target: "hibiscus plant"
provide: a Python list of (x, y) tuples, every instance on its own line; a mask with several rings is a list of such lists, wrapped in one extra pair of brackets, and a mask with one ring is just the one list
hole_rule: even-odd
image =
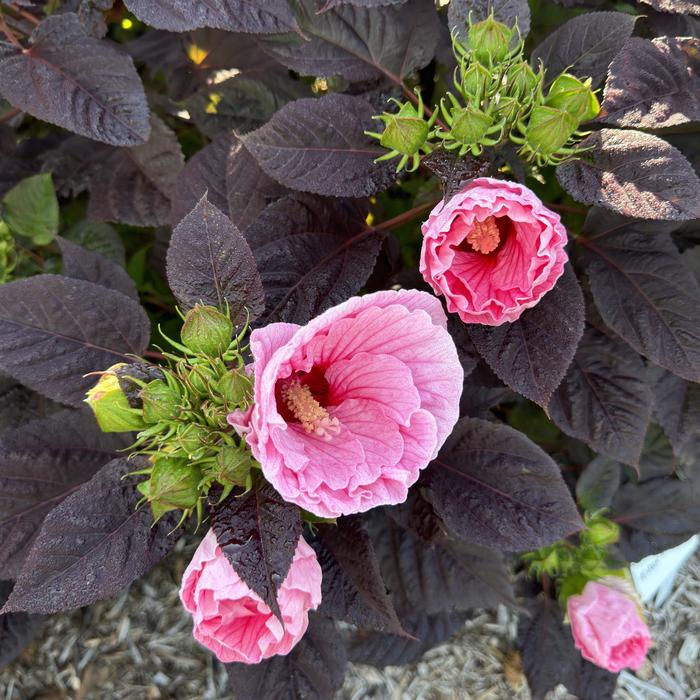
[(44, 615), (79, 608), (116, 594), (161, 561), (182, 537), (199, 544), (179, 589), (196, 638), (225, 664), (238, 698), (331, 698), (341, 686), (348, 661), (382, 666), (411, 663), (455, 633), (475, 609), (509, 605), (520, 612), (518, 645), (534, 698), (562, 683), (580, 698), (611, 698), (619, 670), (640, 668), (652, 641), (629, 571), (629, 564), (682, 542), (700, 529), (700, 138), (700, 12), (691, 0), (600, 1), (454, 0), (122, 0), (2, 0), (0, 15), (0, 666), (11, 662), (39, 630)]

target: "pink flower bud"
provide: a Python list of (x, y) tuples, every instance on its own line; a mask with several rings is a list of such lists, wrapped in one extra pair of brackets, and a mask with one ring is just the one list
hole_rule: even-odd
[[(593, 663), (614, 673), (626, 668), (636, 670), (640, 668), (644, 661), (652, 640), (649, 630), (642, 618), (640, 607), (632, 592), (624, 591), (625, 580), (620, 579), (618, 584), (613, 587), (597, 581), (589, 581), (580, 595), (572, 595), (567, 602), (570, 621), (576, 648), (580, 650), (583, 657)], [(602, 581), (610, 582), (607, 578)]]
[(318, 607), (321, 601), (321, 569), (314, 552), (304, 539), (300, 538), (290, 569), (278, 592), (278, 603), (284, 622), (284, 626), (261, 599), (236, 573), (218, 545), (214, 531), (210, 530), (198, 548), (183, 576), (180, 595), (184, 608), (194, 616), (194, 638), (214, 652), (221, 662), (257, 663), (274, 655), (286, 655), (304, 635), (308, 625), (308, 612)]

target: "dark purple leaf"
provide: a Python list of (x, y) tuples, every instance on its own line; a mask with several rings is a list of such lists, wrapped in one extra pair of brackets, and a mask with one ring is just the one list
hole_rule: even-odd
[(118, 362), (132, 362), (128, 354), (140, 355), (149, 343), (150, 323), (146, 314), (136, 302), (119, 292), (88, 282), (55, 275), (40, 275), (27, 279), (19, 280), (0, 286), (0, 369), (32, 389), (54, 400), (81, 407), (86, 392), (95, 382), (95, 377), (85, 377), (88, 372), (101, 371)]
[(655, 478), (673, 475), (677, 471), (679, 464), (675, 457), (671, 444), (660, 426), (652, 423), (647, 432), (643, 449), (639, 462), (639, 481), (643, 482)]
[(645, 379), (645, 370), (640, 358), (624, 345), (596, 331), (587, 328), (571, 367), (550, 403), (550, 414), (555, 424), (566, 433), (585, 442), (595, 450), (608, 457), (637, 467), (651, 413), (651, 394)]
[(436, 459), (429, 467), (427, 479), (436, 513), (442, 518), (449, 530), (459, 537), (484, 546), (507, 551), (525, 551), (545, 546), (570, 535), (583, 527), (573, 500), (562, 478), (560, 469), (549, 456), (521, 433), (507, 426), (474, 418), (464, 418), (457, 425)]
[(293, 189), (329, 196), (346, 196), (361, 197), (373, 194), (390, 186), (395, 179), (394, 165), (386, 163), (375, 164), (374, 160), (385, 152), (374, 139), (365, 135), (364, 131), (373, 129), (373, 107), (362, 98), (339, 94), (330, 94), (320, 98), (306, 98), (290, 103), (277, 112), (269, 122), (258, 130), (242, 136), (243, 143), (267, 174), (282, 184)]
[(206, 85), (186, 101), (185, 106), (192, 119), (202, 132), (212, 138), (234, 131), (239, 135), (261, 127), (282, 107), (291, 101), (311, 96), (311, 91), (308, 85), (287, 75), (272, 74), (258, 78), (237, 75), (212, 85)]
[(462, 157), (457, 155), (452, 151), (436, 150), (420, 159), (422, 164), (441, 179), (445, 202), (459, 191), (472, 179), (486, 174), (490, 164), (486, 158)]
[(332, 698), (343, 682), (347, 661), (345, 647), (333, 621), (312, 612), (309, 616), (309, 627), (299, 643), (285, 656), (276, 656), (254, 665), (234, 663), (226, 664), (230, 684), (239, 700), (325, 700)]
[(266, 300), (265, 318), (270, 321), (280, 320), (304, 324), (324, 310), (344, 301), (358, 292), (371, 273), (381, 246), (382, 236), (365, 225), (363, 212), (353, 202), (302, 195), (286, 197), (268, 206), (246, 231), (246, 237), (252, 249), (261, 274)]
[[(0, 671), (6, 667), (19, 656), (24, 649), (33, 639), (39, 631), (43, 621), (42, 617), (23, 613), (11, 613), (0, 616)], [(4, 605), (13, 587), (12, 583), (8, 581), (0, 581), (0, 607)]]
[(139, 497), (135, 488), (136, 478), (123, 478), (144, 463), (120, 457), (108, 463), (87, 483), (70, 495), (47, 516), (17, 579), (15, 587), (2, 612), (23, 611), (49, 613), (81, 607), (113, 595), (147, 572), (169, 552), (177, 541), (177, 534), (172, 532), (176, 518), (167, 516), (154, 525), (150, 508), (134, 509)]
[(120, 292), (138, 301), (138, 292), (134, 282), (123, 267), (99, 254), (82, 247), (62, 237), (58, 237), (57, 242), (63, 257), (63, 272), (68, 277), (88, 281)]
[(133, 440), (131, 434), (105, 434), (101, 432), (90, 410), (86, 408), (78, 410), (68, 409), (60, 410), (47, 418), (34, 420), (0, 436), (0, 578), (16, 577), (32, 542), (48, 512), (95, 474), (100, 467), (130, 445)]
[(618, 546), (628, 561), (638, 561), (648, 555), (658, 553), (682, 543), (700, 531), (700, 472), (696, 472), (691, 480), (682, 480), (669, 476), (649, 480), (639, 484), (631, 482), (623, 486), (618, 492), (612, 504), (612, 519), (621, 526), (621, 537)]
[(235, 324), (244, 324), (247, 318), (256, 319), (264, 307), (264, 297), (261, 280), (250, 247), (239, 231), (223, 213), (209, 202), (205, 194), (192, 211), (174, 228), (167, 256), (167, 275), (170, 286), (181, 305), (188, 309), (200, 302), (225, 309), (228, 302), (232, 319)]
[(337, 525), (325, 525), (320, 527), (320, 540), (317, 544), (317, 552), (323, 573), (322, 586), (322, 602), (320, 612), (336, 619), (342, 619), (359, 627), (400, 634), (404, 633), (386, 589), (372, 543), (359, 517), (351, 516), (339, 520)]
[(25, 387), (15, 380), (0, 373), (0, 435), (16, 428), (31, 420), (43, 417), (58, 409), (58, 405)]
[(606, 75), (609, 64), (632, 33), (636, 19), (635, 15), (619, 12), (591, 12), (570, 19), (550, 34), (532, 51), (531, 60), (534, 66), (541, 60), (547, 70), (547, 76), (550, 81), (562, 72), (567, 71), (581, 78), (592, 77), (594, 87), (598, 85)]
[(622, 215), (646, 219), (683, 221), (700, 217), (700, 181), (686, 158), (675, 148), (661, 138), (638, 131), (603, 129), (592, 134), (581, 142), (580, 147), (591, 149), (579, 158), (564, 163), (557, 168), (557, 178), (566, 191), (580, 202), (604, 207)]
[(621, 484), (622, 474), (622, 469), (619, 463), (603, 456), (598, 456), (587, 465), (576, 482), (576, 493), (577, 501), (584, 511), (593, 512), (601, 509), (610, 507), (613, 499)]
[(564, 623), (562, 613), (557, 601), (541, 595), (528, 601), (525, 610), (521, 615), (518, 628), (519, 642), (524, 668), (532, 694), (533, 700), (543, 700), (549, 691), (561, 683), (580, 700), (612, 700), (616, 684), (617, 676), (584, 660), (579, 651), (575, 648), (570, 626)]
[(236, 573), (269, 607), (277, 617), (281, 619), (277, 598), (277, 592), (287, 576), (302, 532), (302, 526), (298, 507), (283, 500), (269, 484), (262, 482), (242, 496), (231, 495), (224, 502), (210, 507), (212, 526), (219, 545)]
[(695, 0), (640, 0), (644, 3), (661, 12), (700, 15), (700, 4)]
[[(700, 18), (685, 14), (671, 14), (654, 10), (650, 8), (644, 8), (644, 22), (650, 29), (653, 35), (661, 37), (691, 37), (700, 38)], [(700, 9), (700, 4), (695, 0), (690, 0), (689, 4), (693, 4)]]
[(346, 5), (351, 5), (359, 7), (365, 7), (369, 8), (374, 7), (378, 7), (390, 5), (401, 4), (407, 0), (317, 0), (318, 12), (324, 12), (335, 7)]
[(153, 226), (164, 225), (170, 222), (171, 197), (178, 175), (185, 162), (175, 134), (158, 119), (153, 118), (150, 138), (146, 143), (130, 148), (106, 149), (99, 167), (94, 171), (89, 183), (90, 195), (88, 214), (90, 219), (98, 221), (110, 221), (138, 226)]
[(370, 530), (383, 577), (399, 615), (416, 611), (429, 615), (445, 612), (465, 611), (474, 608), (493, 608), (502, 603), (513, 603), (513, 593), (509, 575), (500, 553), (440, 535), (430, 545), (420, 540), (388, 518), (376, 517), (370, 524)]
[(62, 234), (62, 237), (84, 248), (116, 263), (121, 267), (125, 267), (126, 261), (124, 244), (115, 228), (108, 224), (81, 220)]
[(111, 42), (96, 39), (87, 34), (74, 13), (52, 15), (43, 20), (33, 33), (31, 47), (26, 50), (6, 42), (0, 42), (0, 93), (12, 104), (36, 117), (92, 139), (119, 146), (135, 145), (144, 142), (150, 134), (149, 111), (143, 87), (130, 57)]
[(141, 21), (158, 29), (181, 32), (202, 27), (210, 27), (250, 33), (280, 33), (288, 31), (296, 31), (296, 23), (288, 0), (125, 0), (125, 5)]
[(465, 612), (444, 612), (433, 615), (427, 615), (419, 610), (408, 611), (400, 617), (404, 628), (414, 639), (404, 636), (391, 635), (372, 631), (350, 631), (346, 633), (346, 643), (349, 660), (354, 663), (368, 664), (380, 668), (413, 663), (420, 660), (427, 651), (449, 640), (464, 624), (469, 615)]
[(584, 225), (585, 238), (580, 238), (587, 263), (587, 271), (595, 304), (605, 324), (626, 341), (631, 347), (657, 364), (691, 381), (700, 381), (700, 285), (686, 266), (668, 234), (672, 225), (630, 220), (598, 210), (591, 210)]
[(383, 77), (397, 84), (415, 71), (427, 65), (433, 59), (440, 37), (440, 23), (434, 4), (420, 0), (409, 0), (402, 4), (385, 7), (365, 8), (344, 5), (322, 13), (317, 13), (316, 0), (299, 0), (299, 23), (305, 39), (294, 34), (263, 41), (265, 48), (283, 64), (302, 75), (313, 76), (339, 75), (350, 81), (368, 81)]
[(696, 462), (700, 453), (700, 385), (687, 382), (669, 372), (663, 372), (652, 385), (655, 417), (667, 436), (682, 467), (692, 467)]
[(263, 172), (257, 162), (232, 132), (222, 135), (191, 158), (179, 175), (173, 197), (172, 222), (177, 223), (191, 211), (206, 192), (209, 201), (223, 212), (228, 214), (233, 224), (243, 231), (252, 223), (260, 212), (271, 202), (285, 194), (287, 190)]
[(442, 535), (446, 534), (444, 525), (435, 512), (433, 506), (424, 496), (419, 481), (419, 486), (410, 489), (406, 500), (401, 504), (383, 509), (386, 515), (415, 537), (427, 544), (431, 544)]
[(634, 37), (628, 41), (610, 65), (599, 120), (619, 126), (647, 129), (657, 129), (700, 120), (700, 40), (692, 38), (673, 38), (665, 37), (649, 40)]
[(451, 0), (448, 6), (448, 23), (450, 31), (463, 39), (466, 38), (467, 31), (471, 14), (471, 22), (478, 22), (487, 18), (492, 11), (495, 19), (511, 27), (517, 26), (522, 37), (526, 37), (530, 30), (530, 10), (527, 0)]
[(469, 328), (471, 338), (478, 351), (498, 376), (510, 387), (527, 398), (546, 408), (553, 392), (560, 384), (574, 356), (583, 332), (585, 314), (582, 291), (571, 268), (567, 265), (564, 275), (534, 308), (527, 310), (517, 321), (493, 327), (473, 325)]

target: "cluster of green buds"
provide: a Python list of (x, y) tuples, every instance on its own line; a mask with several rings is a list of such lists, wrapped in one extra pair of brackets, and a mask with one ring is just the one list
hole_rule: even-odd
[(398, 157), (397, 172), (405, 168), (409, 162), (408, 172), (415, 171), (419, 166), (421, 153), (431, 153), (430, 139), (432, 135), (431, 130), (437, 117), (437, 110), (433, 111), (430, 117), (426, 120), (426, 112), (420, 91), (417, 91), (417, 105), (407, 102), (403, 103), (393, 98), (389, 100), (398, 106), (398, 112), (394, 113), (385, 112), (372, 118), (383, 122), (385, 127), (382, 133), (368, 131), (364, 134), (378, 139), (381, 145), (389, 151), (374, 162), (390, 160)]
[(580, 131), (580, 125), (596, 117), (600, 108), (590, 80), (582, 80), (568, 73), (558, 75), (547, 89), (547, 77), (542, 65), (534, 71), (524, 56), (524, 45), (517, 26), (512, 28), (496, 20), (492, 14), (476, 24), (470, 17), (465, 37), (453, 36), (452, 45), (457, 64), (453, 75), (454, 92), (449, 90), (432, 112), (426, 110), (420, 97), (417, 106), (393, 100), (399, 108), (397, 113), (385, 113), (376, 117), (386, 125), (383, 133), (365, 132), (390, 151), (377, 160), (400, 157), (398, 171), (410, 161), (409, 171), (418, 168), (421, 155), (439, 147), (462, 156), (479, 156), (486, 147), (494, 147), (511, 142), (519, 146), (519, 154), (524, 160), (539, 165), (556, 164), (581, 152), (575, 145), (587, 134)]
[(16, 252), (14, 239), (7, 224), (0, 219), (0, 284), (10, 281), (17, 262)]
[(101, 375), (100, 380), (88, 393), (87, 402), (93, 410), (101, 429), (106, 432), (136, 431), (137, 435), (131, 452), (148, 458), (148, 466), (132, 473), (148, 476), (137, 488), (149, 505), (156, 521), (169, 511), (182, 511), (182, 521), (196, 512), (199, 523), (202, 516), (202, 509), (212, 485), (220, 484), (222, 500), (236, 487), (247, 490), (252, 486), (252, 470), (258, 466), (244, 442), (227, 423), (227, 415), (237, 409), (245, 409), (252, 400), (252, 381), (246, 371), (243, 354), (247, 349), (242, 343), (247, 327), (233, 338), (234, 328), (228, 315), (213, 307), (197, 305), (185, 315), (180, 342), (165, 338), (178, 353), (163, 352), (166, 365), (158, 366), (141, 363), (115, 365)]
[(619, 526), (599, 511), (585, 516), (585, 527), (578, 535), (578, 544), (566, 539), (535, 551), (523, 554), (521, 558), (531, 576), (541, 578), (546, 577), (556, 582), (558, 599), (563, 606), (570, 596), (581, 592), (588, 581), (611, 577), (627, 578), (630, 574), (626, 568), (621, 568), (611, 555), (610, 549), (619, 539)]

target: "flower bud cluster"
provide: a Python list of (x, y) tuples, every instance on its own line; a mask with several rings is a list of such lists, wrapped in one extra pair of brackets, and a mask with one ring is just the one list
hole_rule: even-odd
[(478, 156), (488, 147), (497, 147), (510, 141), (519, 146), (519, 155), (525, 160), (538, 165), (555, 164), (582, 151), (575, 146), (585, 134), (579, 130), (581, 124), (596, 117), (600, 108), (589, 79), (583, 80), (565, 72), (556, 77), (549, 86), (543, 66), (534, 71), (524, 56), (524, 45), (517, 27), (511, 28), (491, 16), (475, 24), (470, 18), (465, 40), (453, 35), (452, 46), (458, 64), (454, 72), (454, 92), (448, 91), (426, 120), (424, 103), (419, 99), (417, 107), (394, 100), (399, 107), (397, 114), (385, 113), (377, 117), (386, 125), (383, 133), (367, 132), (390, 151), (377, 160), (399, 157), (398, 171), (410, 161), (412, 171), (418, 167), (421, 153), (428, 153), (438, 147), (455, 152), (460, 156)]
[(0, 220), (0, 285), (11, 280), (12, 273), (16, 265), (16, 253), (14, 239), (9, 228), (4, 221)]
[(134, 453), (148, 456), (151, 465), (135, 473), (148, 476), (137, 488), (149, 505), (156, 520), (172, 510), (182, 511), (183, 519), (195, 513), (201, 520), (202, 507), (212, 485), (221, 485), (221, 498), (225, 498), (236, 486), (246, 490), (252, 486), (252, 469), (258, 466), (241, 438), (232, 430), (225, 417), (234, 410), (246, 408), (252, 400), (252, 382), (246, 371), (241, 343), (247, 328), (233, 339), (233, 326), (228, 316), (213, 307), (197, 305), (185, 315), (180, 342), (168, 340), (178, 353), (163, 353), (168, 366), (157, 366), (140, 363), (115, 365), (102, 374), (99, 381), (88, 393), (87, 402), (91, 407), (102, 430), (107, 432), (136, 431), (137, 437), (132, 449)]
[(586, 527), (578, 534), (578, 545), (566, 539), (526, 554), (521, 557), (531, 575), (541, 578), (545, 576), (556, 581), (559, 601), (564, 605), (570, 596), (581, 592), (588, 581), (595, 581), (609, 576), (625, 578), (628, 572), (612, 560), (610, 549), (619, 539), (619, 526), (603, 516), (599, 511), (585, 516)]

